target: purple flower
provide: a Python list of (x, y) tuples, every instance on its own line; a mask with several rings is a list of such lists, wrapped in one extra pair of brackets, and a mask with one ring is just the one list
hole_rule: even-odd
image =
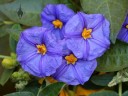
[(92, 60), (96, 58), (101, 56), (109, 47), (110, 44), (109, 35), (110, 32), (109, 23), (103, 15), (99, 14), (85, 14), (81, 12), (79, 12), (70, 19), (65, 26), (65, 34), (64, 32), (65, 37), (67, 40), (67, 47), (74, 53), (77, 58), (83, 58), (85, 60)]
[(125, 42), (128, 43), (128, 13), (127, 15), (121, 29), (118, 34), (117, 38), (120, 40)]
[(61, 51), (62, 49), (60, 45), (55, 42), (55, 37), (50, 34), (50, 31), (42, 27), (32, 27), (34, 28), (27, 29), (23, 32), (21, 34), (17, 47), (17, 59), (20, 63), (23, 69), (33, 75), (36, 76), (40, 77), (49, 76), (54, 73), (55, 73), (56, 70), (60, 65), (62, 61)]
[(55, 33), (55, 35), (57, 39), (58, 40), (63, 39), (63, 35), (64, 27), (66, 23), (74, 14), (74, 12), (66, 6), (63, 4), (58, 4), (56, 5), (50, 4), (48, 5), (47, 5), (44, 9), (41, 14), (41, 20), (43, 24), (43, 27), (48, 28), (53, 31), (52, 32), (54, 35)]
[(96, 60), (93, 60), (87, 61), (77, 58), (73, 53), (69, 53), (71, 54), (64, 56), (62, 62), (61, 66), (57, 69), (55, 74), (53, 74), (53, 76), (56, 80), (64, 82), (70, 85), (74, 85), (83, 84), (87, 81), (88, 81), (91, 76), (97, 65), (97, 64)]

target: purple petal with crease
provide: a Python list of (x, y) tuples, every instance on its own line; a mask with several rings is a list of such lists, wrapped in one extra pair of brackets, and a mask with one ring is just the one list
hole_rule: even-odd
[(65, 31), (64, 36), (69, 38), (72, 37), (76, 37), (74, 36), (78, 37), (81, 37), (82, 32), (84, 27), (83, 22), (79, 15), (77, 14), (75, 15), (69, 20), (65, 26)]
[[(27, 60), (25, 59), (28, 58), (33, 54), (37, 54), (37, 50), (35, 46), (33, 46), (25, 41), (22, 37), (21, 37), (17, 45), (17, 51), (16, 49), (17, 53), (17, 59), (19, 62)], [(28, 51), (28, 49), (29, 49), (29, 50)]]
[(41, 65), (39, 65), (41, 69), (39, 70), (43, 71), (41, 73), (46, 75), (44, 76), (49, 76), (54, 73), (55, 73), (57, 68), (61, 65), (62, 61), (62, 57), (57, 55), (52, 56), (48, 55), (46, 55), (42, 58), (42, 62)]
[(74, 15), (76, 14), (72, 11), (74, 10), (72, 10), (63, 4), (59, 4), (56, 6), (56, 10), (57, 16), (62, 22), (63, 20), (63, 23), (65, 23)]
[(49, 31), (45, 28), (41, 27), (34, 27), (27, 29), (20, 34), (22, 34), (24, 39), (28, 42), (30, 42), (36, 45), (37, 44), (42, 44), (42, 40), (44, 33), (44, 32)]
[(76, 62), (75, 65), (70, 64), (66, 64), (66, 63), (67, 62), (63, 61), (62, 65), (58, 68), (55, 74), (53, 74), (53, 77), (58, 80), (66, 83), (70, 85), (74, 85), (83, 84), (87, 81), (88, 81), (91, 76), (97, 65), (97, 64), (96, 60), (88, 61), (87, 61), (80, 60)]
[(85, 45), (86, 47), (84, 39), (80, 38), (79, 39), (71, 38), (72, 39), (67, 39), (67, 41), (66, 41), (68, 49), (70, 49), (74, 54), (77, 58), (83, 58), (85, 51)]
[(89, 54), (87, 60), (92, 60), (103, 55), (106, 50), (107, 48), (108, 50), (109, 45), (107, 45), (104, 43), (94, 39), (92, 39), (88, 40), (88, 42), (90, 47)]

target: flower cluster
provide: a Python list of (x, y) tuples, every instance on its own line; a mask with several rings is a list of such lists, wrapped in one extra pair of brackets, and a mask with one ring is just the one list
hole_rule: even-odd
[(44, 9), (41, 14), (41, 19), (43, 26), (39, 27), (33, 27), (22, 32), (17, 46), (17, 59), (20, 63), (23, 69), (31, 74), (35, 76), (42, 77), (51, 76), (55, 78), (56, 80), (64, 82), (68, 84), (73, 85), (83, 84), (87, 81), (88, 81), (90, 77), (94, 71), (97, 65), (97, 63), (96, 58), (97, 58), (103, 55), (105, 51), (109, 48), (110, 43), (109, 38), (110, 29), (109, 27), (109, 23), (105, 17), (101, 14), (86, 14), (82, 12), (75, 13), (65, 5), (61, 4), (53, 5), (55, 4), (48, 4)]

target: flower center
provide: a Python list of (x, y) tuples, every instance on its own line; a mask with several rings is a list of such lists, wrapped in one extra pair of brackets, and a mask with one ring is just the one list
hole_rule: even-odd
[(55, 28), (60, 28), (61, 29), (63, 25), (63, 23), (59, 20), (57, 19), (53, 21), (52, 24), (53, 24)]
[(128, 23), (126, 26), (127, 30), (128, 28)]
[(37, 53), (41, 53), (41, 54), (45, 55), (45, 54), (47, 51), (46, 47), (43, 43), (42, 45), (36, 45), (37, 49), (38, 49)]
[(92, 29), (87, 29), (85, 27), (82, 33), (82, 37), (85, 39), (91, 38), (91, 35)]
[(69, 54), (71, 55), (65, 56), (65, 60), (67, 61), (67, 64), (76, 64), (74, 63), (78, 60), (77, 59), (73, 54)]

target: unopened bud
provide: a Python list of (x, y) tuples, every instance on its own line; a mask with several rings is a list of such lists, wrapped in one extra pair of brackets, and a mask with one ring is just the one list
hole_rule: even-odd
[(8, 58), (4, 58), (2, 62), (2, 66), (7, 69), (11, 69), (15, 67), (16, 65), (16, 59)]

